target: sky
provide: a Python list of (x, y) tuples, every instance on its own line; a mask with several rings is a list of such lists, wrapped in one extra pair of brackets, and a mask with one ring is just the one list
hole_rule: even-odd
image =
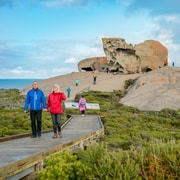
[(86, 58), (105, 56), (102, 42), (102, 38), (121, 38), (125, 39), (126, 43), (135, 45), (143, 42), (146, 40), (156, 40), (163, 44), (168, 50), (168, 62), (170, 66), (174, 60), (175, 66), (180, 66), (180, 0), (101, 0), (0, 0), (0, 79), (26, 78), (30, 79), (37, 78), (45, 79), (74, 72), (78, 72), (78, 62)]

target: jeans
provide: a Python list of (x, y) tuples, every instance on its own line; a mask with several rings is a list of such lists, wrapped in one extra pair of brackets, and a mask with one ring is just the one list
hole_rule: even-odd
[(53, 130), (54, 134), (58, 134), (56, 133), (60, 134), (61, 130), (61, 126), (60, 122), (61, 118), (61, 114), (55, 114), (51, 113), (53, 128)]
[(41, 136), (41, 132), (42, 120), (41, 121), (42, 117), (42, 110), (30, 110), (31, 127), (32, 131), (32, 136), (36, 137), (37, 135), (40, 136)]

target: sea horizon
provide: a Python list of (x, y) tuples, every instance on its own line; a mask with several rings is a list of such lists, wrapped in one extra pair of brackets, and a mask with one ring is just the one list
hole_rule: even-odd
[(4, 78), (2, 79), (0, 79), (0, 89), (17, 89), (21, 90), (28, 86), (32, 84), (33, 81), (37, 81), (39, 82), (45, 79), (34, 79), (36, 78), (32, 79), (31, 78), (29, 79), (23, 79), (7, 78), (6, 79)]

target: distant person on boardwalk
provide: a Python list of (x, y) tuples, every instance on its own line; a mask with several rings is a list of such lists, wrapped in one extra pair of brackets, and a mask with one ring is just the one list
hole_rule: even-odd
[(174, 67), (174, 62), (172, 62), (172, 66)]
[(93, 78), (93, 84), (95, 85), (96, 84), (97, 76), (94, 75)]
[(46, 100), (43, 91), (38, 88), (38, 82), (36, 81), (35, 80), (32, 84), (32, 89), (28, 91), (26, 97), (24, 107), (24, 112), (28, 113), (28, 108), (30, 109), (30, 113), (31, 125), (32, 133), (31, 138), (36, 138), (37, 136), (39, 137), (41, 136), (42, 120), (42, 110), (46, 111)]
[(82, 116), (86, 115), (85, 114), (86, 108), (86, 100), (83, 94), (81, 97), (82, 98), (80, 98), (78, 103), (79, 109), (81, 112)]
[(67, 93), (67, 97), (70, 98), (71, 88), (69, 87), (66, 89)]
[(63, 114), (62, 101), (66, 100), (66, 96), (65, 96), (64, 92), (60, 91), (60, 86), (58, 84), (54, 84), (53, 89), (53, 91), (49, 94), (47, 102), (47, 109), (51, 110), (50, 111), (51, 116), (52, 120), (53, 130), (54, 134), (52, 138), (57, 138), (59, 136), (61, 138), (62, 138), (61, 127), (61, 123), (60, 123), (62, 112)]
[(77, 78), (75, 81), (75, 85), (78, 86), (79, 82), (79, 80)]

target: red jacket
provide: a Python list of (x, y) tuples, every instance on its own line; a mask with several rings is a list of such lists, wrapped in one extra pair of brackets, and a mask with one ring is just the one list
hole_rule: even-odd
[(52, 92), (49, 96), (48, 98), (47, 105), (47, 110), (48, 108), (50, 109), (50, 113), (57, 114), (62, 114), (63, 111), (62, 106), (62, 101), (67, 99), (66, 98), (66, 97), (64, 93), (62, 92), (56, 93)]

